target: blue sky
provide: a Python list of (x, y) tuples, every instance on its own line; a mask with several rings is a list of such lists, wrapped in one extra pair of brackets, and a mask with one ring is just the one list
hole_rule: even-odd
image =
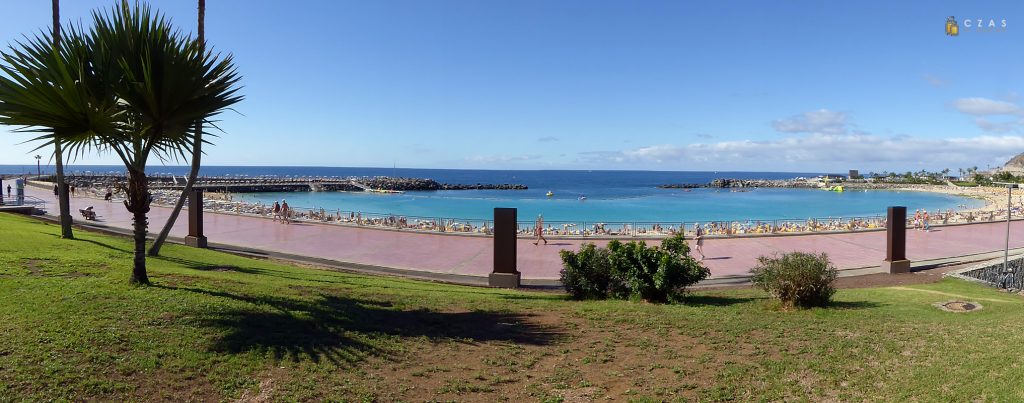
[[(1024, 150), (1024, 7), (1020, 1), (989, 2), (632, 1), (453, 1), (207, 1), (207, 39), (219, 51), (232, 53), (243, 76), (245, 101), (221, 119), (224, 132), (203, 160), (208, 165), (392, 166), (434, 168), (539, 169), (763, 170), (769, 171), (917, 170), (996, 165)], [(0, 15), (0, 41), (7, 45), (24, 34), (49, 29), (50, 13), (48, 1), (10, 0)], [(31, 164), (32, 146), (19, 144), (29, 136), (8, 133), (0, 126), (0, 164)], [(152, 3), (184, 30), (195, 30), (195, 3), (175, 0)], [(64, 0), (62, 20), (88, 22), (89, 9), (111, 6), (115, 1)], [(1007, 27), (991, 33), (965, 27), (965, 19), (989, 21)], [(944, 21), (952, 14), (962, 23), (959, 37), (944, 36)], [(76, 163), (119, 163), (112, 156), (89, 156)]]

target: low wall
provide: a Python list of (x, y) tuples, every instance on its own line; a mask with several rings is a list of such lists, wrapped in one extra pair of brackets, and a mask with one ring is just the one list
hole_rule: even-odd
[(1010, 273), (1004, 272), (1003, 261), (999, 259), (987, 262), (956, 273), (957, 276), (971, 280), (983, 282), (993, 286), (1015, 290), (1020, 290), (1024, 289), (1024, 257), (1018, 257), (1007, 261)]

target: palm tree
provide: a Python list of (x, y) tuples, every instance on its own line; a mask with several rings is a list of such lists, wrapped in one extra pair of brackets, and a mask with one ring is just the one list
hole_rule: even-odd
[[(59, 22), (59, 3), (55, 0), (52, 2), (54, 27), (51, 33), (43, 33), (16, 43), (18, 48), (12, 46), (9, 52), (0, 52), (0, 124), (14, 126), (16, 132), (34, 133), (38, 136), (29, 141), (43, 141), (34, 151), (52, 146), (57, 160), (57, 183), (63, 184), (63, 157), (80, 155), (93, 146), (95, 132), (109, 130), (113, 124), (106, 106), (89, 101), (93, 89), (80, 81), (87, 64), (80, 62), (82, 41), (71, 40), (61, 33)], [(60, 194), (62, 237), (68, 238), (73, 237), (66, 188)]]
[[(150, 256), (158, 256), (162, 246), (169, 234), (182, 208), (187, 197), (192, 190), (200, 169), (202, 152), (201, 151), (202, 144), (203, 122), (199, 121), (195, 122), (192, 149), (192, 159), (191, 168), (185, 185), (167, 221), (150, 248), (149, 253)], [(198, 18), (197, 41), (201, 49), (205, 49), (205, 0), (198, 0)]]
[[(207, 51), (196, 42), (176, 31), (162, 15), (150, 12), (150, 6), (136, 4), (133, 9), (124, 1), (109, 13), (93, 12), (93, 26), (89, 32), (79, 31), (71, 27), (63, 37), (65, 45), (58, 57), (49, 56), (58, 52), (46, 51), (34, 58), (32, 52), (13, 51), (11, 56), (2, 52), (4, 61), (11, 66), (0, 66), (12, 79), (0, 78), (0, 118), (10, 115), (23, 119), (22, 125), (48, 127), (49, 120), (56, 120), (80, 129), (63, 141), (79, 153), (92, 147), (117, 155), (125, 165), (128, 175), (125, 206), (133, 214), (135, 251), (131, 282), (149, 284), (145, 259), (147, 216), (151, 201), (145, 168), (151, 157), (163, 160), (183, 158), (192, 146), (189, 130), (196, 122), (207, 121), (240, 100), (237, 95), (239, 78), (230, 56), (220, 57)], [(47, 95), (55, 95), (58, 100), (51, 102), (30, 102), (19, 96), (26, 85)], [(11, 98), (21, 101), (10, 108), (2, 103), (9, 94)], [(37, 109), (45, 112), (37, 121), (29, 122)], [(57, 85), (35, 78), (40, 75), (53, 78)], [(75, 113), (46, 113), (68, 109)], [(42, 139), (58, 138), (52, 134), (43, 134)]]
[(126, 206), (134, 216), (135, 260), (132, 281), (136, 283), (149, 283), (145, 265), (146, 216), (151, 201), (145, 167), (151, 154), (162, 160), (184, 158), (187, 151), (197, 154), (201, 151), (194, 148), (189, 130), (198, 122), (207, 121), (242, 99), (236, 95), (239, 77), (229, 56), (219, 59), (207, 51), (201, 42), (183, 36), (160, 15), (151, 13), (148, 6), (136, 6), (130, 10), (126, 1), (110, 15), (93, 14), (95, 26), (90, 36), (92, 43), (104, 45), (96, 47), (98, 56), (92, 62), (124, 77), (111, 81), (119, 99), (128, 106), (124, 121), (128, 129), (104, 141), (123, 161), (129, 173)]
[[(59, 138), (54, 143), (55, 172), (56, 176), (55, 180), (58, 186), (58, 194), (59, 218), (61, 226), (61, 237), (67, 239), (73, 239), (72, 224), (72, 219), (70, 212), (68, 189), (65, 182), (61, 142)], [(52, 12), (52, 28), (53, 32), (52, 37), (54, 48), (60, 48), (60, 9), (59, 0), (52, 0), (51, 4)]]

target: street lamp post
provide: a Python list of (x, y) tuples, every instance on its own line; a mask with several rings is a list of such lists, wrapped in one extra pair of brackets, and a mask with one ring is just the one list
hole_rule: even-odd
[(1004, 261), (1003, 270), (1004, 274), (1008, 274), (1011, 272), (1008, 266), (1008, 256), (1011, 220), (1012, 214), (1012, 190), (1019, 187), (1019, 184), (1015, 183), (998, 182), (994, 182), (994, 184), (1005, 186), (1008, 191), (1007, 218), (1006, 239), (1004, 253)]
[(39, 177), (41, 176), (41, 172), (40, 161), (42, 157), (40, 155), (36, 155), (35, 158), (36, 160), (37, 158), (37, 177)]

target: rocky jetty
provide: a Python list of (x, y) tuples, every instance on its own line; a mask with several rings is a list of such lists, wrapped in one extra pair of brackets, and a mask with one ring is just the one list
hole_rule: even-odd
[(705, 187), (708, 185), (696, 184), (666, 184), (662, 185), (658, 185), (657, 188), (672, 189), (692, 189)]
[[(310, 177), (306, 178), (255, 177), (199, 177), (195, 187), (212, 191), (222, 191), (238, 193), (278, 192), (327, 191), (360, 191), (369, 190), (408, 191), (463, 190), (492, 189), (497, 190), (527, 190), (528, 186), (520, 184), (452, 184), (440, 183), (431, 179), (392, 177), (359, 177), (337, 178)], [(117, 188), (119, 184), (125, 184), (125, 177), (117, 175), (68, 175), (67, 182), (71, 185), (82, 188)], [(150, 176), (149, 181), (152, 189), (180, 189), (184, 187), (185, 181), (183, 177), (163, 176)]]
[(715, 188), (814, 188), (819, 186), (815, 183), (797, 179), (775, 180), (753, 179), (755, 180), (745, 179), (718, 178), (706, 184), (671, 184), (659, 185), (658, 188), (673, 189)]
[(376, 177), (374, 178), (368, 178), (354, 179), (358, 182), (374, 189), (401, 191), (455, 190), (478, 190), (483, 189), (506, 190), (525, 190), (529, 188), (525, 185), (517, 184), (452, 184), (440, 183), (431, 179), (408, 178), (394, 177)]

